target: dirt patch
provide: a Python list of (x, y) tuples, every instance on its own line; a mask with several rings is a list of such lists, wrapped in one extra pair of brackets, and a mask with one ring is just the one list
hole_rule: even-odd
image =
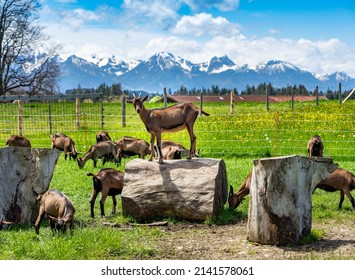
[(212, 259), (221, 260), (235, 259), (252, 260), (300, 259), (355, 259), (355, 233), (354, 229), (355, 221), (353, 221), (349, 224), (336, 226), (330, 223), (313, 223), (313, 228), (324, 232), (324, 235), (321, 239), (306, 245), (290, 246), (280, 246), (262, 245), (249, 242), (246, 238), (247, 230), (245, 221), (232, 225), (213, 226), (197, 224), (182, 224), (170, 225), (161, 230), (165, 233), (152, 244), (157, 248), (158, 252), (154, 259), (185, 260), (208, 260)]

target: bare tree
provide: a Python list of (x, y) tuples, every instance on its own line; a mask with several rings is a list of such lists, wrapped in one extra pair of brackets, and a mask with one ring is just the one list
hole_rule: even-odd
[(39, 0), (0, 0), (0, 96), (10, 93), (15, 93), (25, 92), (29, 94), (40, 94), (55, 90), (57, 84), (57, 80), (60, 74), (57, 53), (59, 46), (49, 44), (49, 39), (42, 31), (42, 27), (38, 25), (38, 11), (40, 7)]

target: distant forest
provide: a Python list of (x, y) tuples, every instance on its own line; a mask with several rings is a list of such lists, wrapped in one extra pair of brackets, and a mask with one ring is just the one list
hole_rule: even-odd
[[(312, 96), (316, 96), (316, 89), (312, 90), (307, 90), (305, 86), (301, 85), (297, 85), (278, 88), (275, 87), (271, 84), (262, 83), (257, 86), (252, 85), (252, 86), (247, 85), (244, 90), (238, 91), (235, 87), (234, 89), (220, 88), (216, 85), (212, 85), (211, 88), (206, 88), (198, 89), (194, 88), (190, 89), (182, 85), (178, 90), (172, 91), (171, 89), (167, 89), (167, 94), (180, 95), (200, 95), (209, 96), (213, 95), (218, 96), (228, 95), (233, 89), (236, 95), (266, 95), (266, 89), (270, 96), (290, 96), (295, 95)], [(114, 84), (110, 86), (104, 83), (96, 88), (84, 89), (79, 86), (75, 89), (67, 90), (65, 94), (79, 94), (102, 93), (107, 96), (119, 96), (123, 94), (130, 96), (134, 91), (122, 90), (121, 83)], [(328, 90), (325, 92), (319, 91), (318, 94), (323, 95), (329, 99), (339, 99), (339, 91)], [(342, 92), (342, 96), (346, 96), (350, 93), (350, 89)], [(355, 99), (355, 94), (350, 98)], [(135, 92), (140, 94), (140, 91)]]

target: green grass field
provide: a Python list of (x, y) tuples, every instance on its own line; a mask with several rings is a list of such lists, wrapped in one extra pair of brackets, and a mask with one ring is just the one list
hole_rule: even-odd
[[(223, 158), (227, 167), (228, 182), (236, 190), (252, 168), (253, 160), (262, 157), (297, 154), (306, 155), (306, 143), (313, 134), (321, 134), (325, 147), (325, 156), (330, 157), (342, 167), (355, 172), (355, 127), (354, 100), (341, 106), (333, 101), (321, 101), (319, 107), (309, 103), (296, 103), (293, 111), (288, 103), (271, 104), (269, 113), (265, 108), (265, 104), (238, 104), (235, 108), (235, 114), (230, 116), (228, 104), (204, 104), (204, 110), (210, 113), (211, 117), (199, 117), (196, 122), (197, 145), (203, 157)], [(48, 222), (42, 223), (39, 236), (35, 234), (34, 225), (19, 225), (0, 231), (0, 259), (50, 260), (55, 259), (76, 260), (99, 259), (154, 259), (159, 253), (159, 248), (153, 247), (152, 242), (165, 234), (160, 229), (140, 227), (125, 231), (103, 226), (104, 221), (122, 224), (136, 221), (129, 217), (123, 217), (120, 204), (118, 202), (118, 215), (109, 215), (112, 206), (111, 199), (107, 199), (105, 205), (107, 216), (99, 219), (99, 206), (98, 199), (95, 206), (96, 219), (91, 219), (89, 202), (92, 190), (92, 178), (87, 176), (86, 172), (99, 172), (101, 164), (94, 168), (91, 160), (80, 170), (76, 162), (63, 160), (65, 155), (61, 155), (56, 166), (50, 188), (55, 188), (65, 193), (76, 206), (75, 231), (64, 235), (52, 235)], [(335, 226), (354, 221), (354, 215), (349, 200), (345, 198), (342, 211), (338, 211), (339, 193), (327, 193), (317, 189), (313, 197), (313, 220), (332, 222)], [(115, 140), (124, 135), (130, 135), (149, 140), (149, 136), (140, 120), (129, 103), (127, 109), (127, 126), (123, 128), (117, 115), (121, 109), (118, 103), (107, 103), (105, 107), (105, 128)], [(95, 140), (95, 134), (99, 128), (86, 121), (85, 126), (78, 131), (72, 130), (68, 134), (76, 140), (79, 151), (85, 152)], [(244, 203), (234, 211), (230, 211), (226, 206), (215, 219), (206, 222), (218, 225), (223, 224), (236, 223), (247, 218), (248, 198)], [(49, 134), (41, 120), (37, 120), (39, 130), (27, 133), (34, 147), (50, 147)], [(189, 148), (189, 139), (186, 131), (172, 134), (164, 134), (164, 138), (179, 141)], [(13, 128), (3, 128), (9, 124), (4, 123), (0, 126), (2, 142)], [(117, 168), (123, 170), (129, 159), (124, 159), (122, 165)], [(161, 104), (147, 104), (150, 108), (163, 106)], [(117, 167), (112, 163), (108, 163), (105, 167)], [(172, 218), (168, 218), (170, 222), (180, 223)]]

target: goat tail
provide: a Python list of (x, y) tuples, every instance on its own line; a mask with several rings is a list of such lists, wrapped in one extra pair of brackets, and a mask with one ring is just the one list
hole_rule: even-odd
[(90, 172), (89, 172), (85, 175), (89, 176), (93, 176), (92, 177), (96, 178), (98, 177), (94, 174)]
[(200, 109), (200, 112), (205, 115), (208, 116), (210, 116), (210, 114)]

